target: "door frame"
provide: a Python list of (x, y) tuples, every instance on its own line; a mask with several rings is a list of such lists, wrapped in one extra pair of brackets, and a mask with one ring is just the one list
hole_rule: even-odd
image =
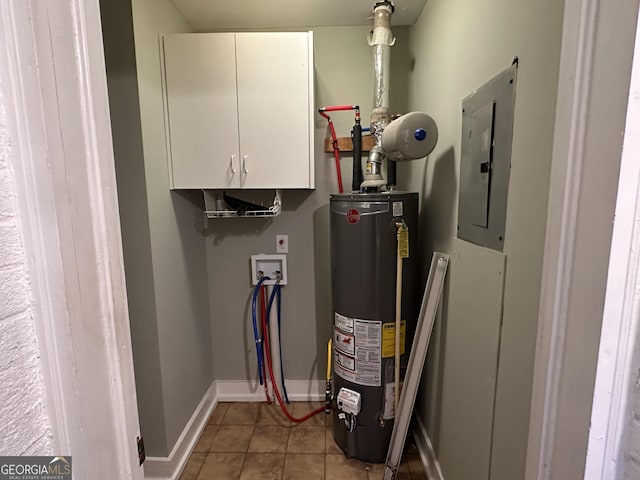
[(0, 3), (0, 72), (13, 154), (18, 161), (14, 165), (18, 206), (34, 304), (34, 318), (49, 420), (51, 429), (53, 454), (73, 456), (74, 477), (110, 480), (114, 478), (143, 479), (143, 469), (139, 466), (137, 444), (139, 429), (117, 199), (99, 6), (98, 0), (5, 0)]
[(591, 420), (585, 478), (603, 480), (622, 478), (625, 454), (624, 447), (635, 409), (629, 394), (637, 383), (638, 349), (636, 344), (640, 317), (640, 207), (640, 105), (640, 27), (636, 33), (634, 57), (617, 201), (616, 208), (605, 305)]
[(600, 478), (585, 470), (595, 380), (601, 331), (605, 309), (605, 297), (620, 165), (638, 12), (638, 1), (608, 2), (597, 0), (565, 0), (562, 45), (544, 259), (526, 471), (525, 479)]

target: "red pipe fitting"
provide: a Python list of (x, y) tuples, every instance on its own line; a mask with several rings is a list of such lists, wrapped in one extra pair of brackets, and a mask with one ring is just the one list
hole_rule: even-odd
[(355, 110), (359, 110), (359, 106), (355, 105), (339, 105), (337, 106), (329, 106), (320, 108), (319, 110), (321, 113), (327, 111), (338, 111)]

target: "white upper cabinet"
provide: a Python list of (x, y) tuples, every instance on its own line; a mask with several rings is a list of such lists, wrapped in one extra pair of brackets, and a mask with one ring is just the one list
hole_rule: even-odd
[(168, 137), (169, 159), (173, 180), (173, 188), (225, 188), (240, 187), (235, 45), (235, 35), (230, 33), (212, 35), (181, 34), (165, 36), (164, 41), (166, 106), (168, 115)]
[(314, 188), (313, 165), (313, 93), (312, 34), (308, 32), (272, 32), (266, 33), (226, 33), (165, 35), (163, 41), (169, 161), (171, 188), (219, 189), (224, 188)]

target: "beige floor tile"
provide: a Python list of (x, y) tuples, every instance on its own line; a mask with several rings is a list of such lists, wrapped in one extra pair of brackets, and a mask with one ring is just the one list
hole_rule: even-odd
[(256, 423), (258, 425), (272, 425), (288, 427), (292, 424), (286, 417), (277, 404), (269, 404), (265, 403), (260, 404), (258, 417)]
[(226, 426), (224, 425), (220, 427), (213, 440), (210, 451), (213, 452), (246, 452), (248, 448), (253, 432), (254, 426)]
[(325, 473), (325, 480), (343, 480), (347, 479), (352, 480), (369, 480), (368, 469), (369, 465), (354, 459), (348, 459), (342, 454), (326, 454)]
[[(289, 409), (291, 410), (294, 417), (300, 418), (308, 414), (312, 411), (320, 407), (324, 406), (324, 402), (293, 402), (293, 409)], [(326, 414), (323, 412), (318, 414), (317, 414), (305, 421), (302, 425), (311, 426), (321, 426), (325, 425), (325, 418)]]
[(254, 425), (257, 419), (261, 404), (258, 402), (248, 403), (243, 402), (239, 403), (230, 403), (222, 420), (222, 425)]
[(249, 453), (246, 457), (242, 471), (240, 476), (240, 480), (280, 480), (282, 477), (285, 455), (273, 453)]
[[(385, 467), (385, 463), (370, 464), (372, 463), (366, 463), (364, 468), (367, 470), (369, 480), (380, 480), (384, 477)], [(401, 465), (396, 477), (397, 480), (406, 480), (413, 479), (410, 473), (407, 463), (403, 462)]]
[(210, 451), (213, 440), (217, 431), (219, 427), (218, 425), (207, 425), (204, 430), (199, 439), (193, 452), (202, 452), (207, 453)]
[[(221, 403), (215, 409), (192, 454), (179, 480), (271, 480), (344, 480), (381, 480), (384, 475), (384, 464), (372, 464), (346, 458), (333, 439), (333, 426), (325, 426), (329, 417), (322, 414), (308, 422), (296, 425), (289, 422), (277, 406), (257, 403)], [(406, 451), (396, 478), (400, 480), (427, 480), (417, 448), (412, 445)], [(321, 405), (321, 402), (297, 402), (290, 407), (294, 416), (301, 416)]]
[(294, 453), (325, 453), (325, 433), (326, 427), (322, 426), (306, 426), (302, 425), (300, 426), (292, 427), (289, 436), (287, 452)]
[(268, 453), (284, 453), (286, 450), (289, 433), (289, 428), (280, 426), (266, 425), (256, 425), (249, 446), (249, 452)]
[(342, 451), (336, 443), (334, 439), (333, 432), (333, 427), (327, 425), (325, 432), (325, 449), (326, 453), (342, 453)]
[(197, 480), (236, 480), (240, 478), (240, 473), (242, 469), (244, 460), (245, 454), (235, 453), (210, 453), (207, 456), (198, 475)]
[(412, 476), (410, 472), (408, 464), (405, 458), (404, 457), (401, 461), (400, 467), (396, 476), (396, 480), (408, 480), (412, 479)]
[(207, 455), (206, 453), (195, 453), (191, 455), (191, 456), (180, 477), (180, 480), (196, 480), (198, 474)]
[[(410, 454), (411, 450), (408, 450), (406, 454), (403, 456), (399, 470), (396, 476), (397, 480), (412, 480), (415, 478), (409, 468), (409, 459), (418, 455), (417, 450)], [(367, 464), (369, 480), (380, 480), (383, 478), (385, 469), (385, 463), (372, 464)], [(423, 477), (416, 477), (421, 479)], [(426, 480), (425, 476), (424, 480)]]
[(217, 425), (221, 423), (224, 416), (230, 404), (228, 403), (219, 403), (214, 410), (208, 421), (208, 424)]
[(400, 469), (397, 474), (396, 476), (396, 480), (412, 480), (413, 478), (412, 474), (409, 472), (408, 468), (404, 467), (401, 465)]
[(403, 458), (403, 462), (406, 463), (408, 468), (411, 473), (411, 478), (417, 480), (427, 480), (427, 474), (424, 469), (424, 465), (422, 465), (422, 460), (418, 451), (415, 446), (412, 445), (407, 452)]
[(411, 474), (411, 478), (415, 480), (427, 480), (427, 473), (422, 465), (422, 461), (418, 460), (410, 460), (407, 465)]
[(367, 472), (368, 476), (368, 480), (379, 480), (383, 479), (384, 475), (385, 467), (384, 463), (379, 464), (368, 464), (368, 468)]
[(325, 476), (325, 456), (322, 454), (289, 454), (286, 455), (284, 469), (283, 480), (324, 480)]

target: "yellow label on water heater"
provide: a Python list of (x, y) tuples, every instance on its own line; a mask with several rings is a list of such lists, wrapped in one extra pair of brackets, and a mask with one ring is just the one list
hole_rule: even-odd
[(403, 223), (398, 229), (397, 237), (399, 254), (401, 258), (409, 258), (409, 246), (408, 227)]
[[(381, 354), (383, 358), (394, 357), (395, 353), (395, 323), (390, 323), (382, 324), (382, 352)], [(401, 355), (405, 353), (406, 320), (401, 320), (400, 337), (400, 353)]]

